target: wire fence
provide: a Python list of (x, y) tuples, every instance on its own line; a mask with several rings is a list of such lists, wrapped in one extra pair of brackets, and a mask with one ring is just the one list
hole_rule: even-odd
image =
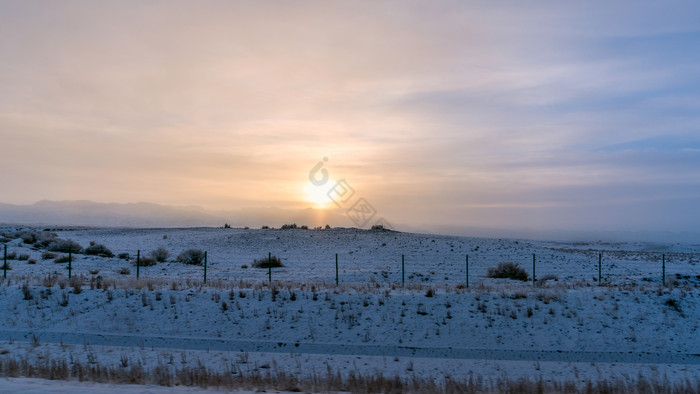
[[(679, 251), (661, 252), (615, 249), (614, 245), (604, 248), (583, 248), (566, 244), (553, 247), (532, 242), (476, 239), (465, 242), (458, 238), (425, 236), (420, 237), (389, 233), (370, 234), (359, 232), (327, 233), (311, 231), (296, 234), (293, 239), (284, 239), (291, 233), (277, 230), (266, 233), (222, 233), (206, 229), (200, 233), (186, 233), (187, 238), (171, 229), (171, 237), (151, 230), (131, 230), (121, 233), (117, 248), (109, 248), (115, 257), (109, 258), (72, 253), (69, 264), (55, 264), (51, 261), (42, 261), (37, 256), (42, 250), (32, 251), (39, 264), (32, 266), (14, 263), (14, 272), (7, 269), (9, 261), (5, 251), (2, 274), (38, 272), (62, 275), (123, 275), (127, 277), (232, 281), (246, 280), (256, 282), (277, 281), (302, 283), (313, 282), (332, 284), (362, 284), (373, 283), (399, 285), (420, 284), (473, 285), (490, 279), (487, 272), (502, 262), (513, 262), (526, 272), (530, 281), (545, 280), (571, 281), (580, 280), (602, 284), (629, 281), (665, 282), (667, 278), (700, 282), (700, 253)], [(185, 244), (206, 253), (206, 257), (197, 265), (182, 264), (176, 261)], [(167, 261), (146, 266), (140, 263), (156, 248), (166, 248), (171, 254)], [(285, 266), (277, 268), (253, 268), (253, 260), (277, 256)], [(115, 235), (108, 232), (102, 236), (106, 244)]]

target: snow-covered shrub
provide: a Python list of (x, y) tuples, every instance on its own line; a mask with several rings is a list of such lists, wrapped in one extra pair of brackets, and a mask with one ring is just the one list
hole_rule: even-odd
[(166, 249), (162, 247), (152, 251), (149, 255), (158, 262), (165, 262), (170, 255), (170, 252)]
[(58, 239), (48, 245), (48, 251), (68, 253), (69, 251), (75, 253), (79, 253), (84, 249), (81, 245), (74, 241), (70, 239), (66, 240)]
[(45, 231), (25, 231), (20, 234), (20, 238), (27, 244), (33, 244), (41, 246), (47, 246), (58, 238), (58, 236), (56, 233)]
[(195, 265), (202, 265), (204, 261), (204, 251), (197, 249), (188, 249), (179, 254), (176, 261), (186, 264)]
[(273, 255), (270, 257), (265, 257), (261, 259), (255, 259), (252, 265), (255, 268), (269, 268), (284, 267), (281, 261), (281, 259)]
[(96, 255), (102, 257), (113, 257), (114, 255), (105, 245), (99, 244), (94, 242), (90, 242), (90, 246), (84, 249), (84, 253), (88, 255)]
[(494, 278), (504, 278), (525, 281), (527, 281), (529, 277), (526, 271), (522, 268), (516, 263), (508, 262), (500, 262), (496, 268), (489, 268), (487, 272), (487, 277)]

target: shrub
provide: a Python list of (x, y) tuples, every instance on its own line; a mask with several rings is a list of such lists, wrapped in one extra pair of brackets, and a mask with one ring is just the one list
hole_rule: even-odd
[(155, 261), (160, 262), (165, 262), (170, 255), (170, 252), (164, 248), (161, 247), (151, 252), (150, 255)]
[(5, 263), (3, 263), (1, 267), (0, 265), (0, 269), (7, 270), (12, 270), (12, 268), (9, 262)]
[(119, 259), (128, 260), (130, 259), (130, 257), (129, 253), (119, 253), (118, 256)]
[(38, 262), (34, 259), (30, 259), (26, 262), (29, 264), (35, 264)]
[(6, 256), (7, 260), (13, 260), (17, 258), (17, 256), (16, 252), (10, 252), (12, 253), (7, 253)]
[(130, 274), (130, 269), (127, 267), (122, 267), (118, 272), (119, 274), (126, 275)]
[(298, 226), (294, 223), (290, 224), (285, 224), (281, 226), (281, 229), (296, 229), (297, 227)]
[(47, 252), (43, 252), (41, 256), (41, 257), (43, 260), (47, 260), (55, 258), (57, 256), (55, 253)]
[(18, 258), (18, 260), (23, 261), (24, 261), (28, 260), (30, 256), (27, 254), (20, 254)]
[(202, 265), (204, 260), (204, 251), (197, 249), (188, 249), (179, 254), (176, 261), (186, 264), (193, 265)]
[[(156, 265), (156, 259), (152, 257), (141, 257), (138, 261), (139, 266), (145, 267), (146, 266), (151, 266)], [(134, 261), (134, 266), (136, 263), (136, 261)]]
[(96, 255), (102, 257), (114, 257), (114, 254), (104, 245), (93, 242), (90, 242), (90, 246), (84, 249), (84, 253), (88, 255)]
[(47, 246), (49, 251), (66, 253), (71, 252), (75, 253), (79, 253), (84, 249), (81, 245), (76, 242), (72, 240), (65, 240), (59, 239), (52, 242)]
[(524, 281), (527, 281), (529, 277), (526, 271), (517, 264), (510, 262), (500, 262), (496, 268), (489, 268), (487, 272), (487, 277), (494, 278), (505, 278)]
[(44, 231), (26, 231), (22, 233), (21, 232), (20, 237), (24, 243), (29, 244), (33, 244), (41, 246), (47, 246), (58, 238), (57, 234), (55, 233)]
[(269, 268), (284, 267), (281, 261), (281, 259), (273, 255), (270, 257), (265, 257), (261, 259), (257, 260), (257, 259), (253, 262), (252, 266), (255, 268)]
[(69, 262), (69, 256), (65, 255), (60, 255), (54, 259), (54, 263), (65, 263)]
[(371, 227), (371, 230), (380, 231), (388, 230), (383, 226), (385, 225), (378, 224), (376, 224)]

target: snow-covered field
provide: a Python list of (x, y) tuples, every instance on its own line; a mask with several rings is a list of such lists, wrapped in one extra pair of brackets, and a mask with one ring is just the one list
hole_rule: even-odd
[[(287, 376), (307, 382), (324, 377), (386, 376), (437, 382), (474, 380), (488, 386), (498, 380), (537, 379), (578, 384), (603, 381), (635, 383), (638, 379), (700, 388), (700, 310), (700, 245), (633, 243), (576, 243), (468, 238), (348, 229), (317, 230), (177, 229), (80, 229), (55, 231), (60, 239), (71, 239), (86, 247), (93, 241), (106, 246), (116, 255), (128, 252), (132, 260), (73, 254), (72, 283), (67, 280), (67, 264), (41, 259), (45, 249), (11, 237), (18, 229), (5, 229), (8, 252), (26, 260), (13, 260), (0, 289), (0, 361), (4, 363), (2, 375), (11, 376), (10, 360), (38, 366), (65, 363), (63, 370), (80, 369), (72, 366), (114, 368), (114, 376), (133, 370), (171, 374), (205, 369), (221, 376)], [(532, 275), (533, 253), (536, 258), (536, 276), (548, 281), (530, 282), (486, 278), (487, 269), (505, 261), (517, 262)], [(133, 258), (139, 249), (143, 256), (160, 246), (172, 253), (167, 262), (141, 268), (138, 282)], [(207, 251), (207, 284), (202, 284), (204, 268), (175, 262), (176, 255), (190, 247)], [(267, 269), (251, 268), (252, 262), (270, 253), (282, 258), (285, 267), (273, 269), (270, 285)], [(599, 252), (602, 256), (602, 283), (597, 282)], [(666, 286), (662, 285), (662, 254), (665, 258)], [(469, 284), (466, 288), (466, 254), (469, 258)], [(125, 379), (105, 378), (95, 380), (113, 383)], [(336, 253), (340, 286), (336, 286)], [(406, 271), (402, 286), (402, 254)]]

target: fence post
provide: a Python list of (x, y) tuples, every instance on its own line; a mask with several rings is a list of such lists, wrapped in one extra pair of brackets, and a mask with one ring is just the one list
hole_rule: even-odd
[(140, 273), (140, 250), (137, 250), (137, 260), (136, 264), (137, 272), (137, 279), (139, 279)]
[(662, 257), (662, 282), (665, 287), (665, 254), (663, 254)]
[(402, 286), (406, 285), (405, 284), (405, 263), (404, 256), (402, 253)]
[(339, 278), (338, 263), (338, 255), (336, 252), (335, 257), (335, 262), (336, 280), (336, 284), (338, 287), (339, 282)]
[(68, 276), (70, 280), (72, 276), (72, 246), (69, 246), (69, 254), (68, 267), (68, 271), (69, 275)]
[(602, 253), (599, 253), (598, 270), (598, 282), (600, 287), (602, 284), (601, 279), (602, 281), (602, 274), (601, 276), (602, 270)]
[(3, 277), (6, 278), (7, 270), (7, 244), (5, 244), (4, 247), (4, 255), (3, 262), (4, 260), (3, 269)]
[(270, 284), (271, 282), (271, 269), (272, 265), (271, 258), (271, 252), (268, 252), (268, 274)]
[(206, 284), (207, 268), (207, 251), (205, 251), (204, 254), (204, 278), (203, 283)]
[(535, 269), (536, 263), (536, 258), (534, 252), (533, 255), (533, 285), (535, 285), (536, 281), (536, 273)]
[(467, 253), (466, 258), (466, 286), (468, 289), (469, 285), (469, 257)]

